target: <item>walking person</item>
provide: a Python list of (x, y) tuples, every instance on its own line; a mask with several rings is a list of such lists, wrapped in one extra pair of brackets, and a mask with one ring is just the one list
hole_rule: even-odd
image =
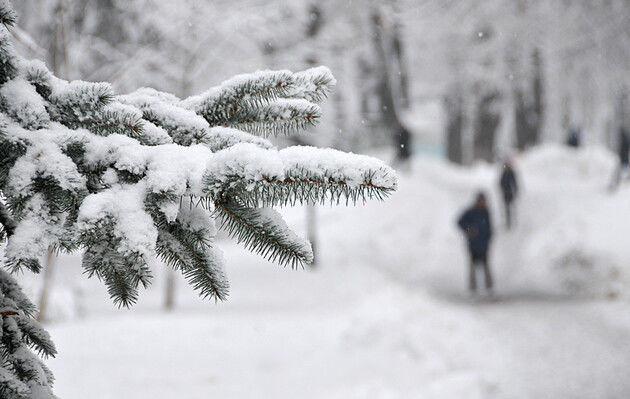
[(458, 220), (458, 224), (467, 237), (470, 260), (469, 283), (469, 289), (472, 294), (476, 293), (477, 287), (477, 281), (476, 277), (478, 266), (482, 267), (485, 279), (485, 286), (488, 293), (492, 295), (493, 283), (492, 277), (488, 260), (488, 254), (492, 233), (491, 221), (485, 194), (481, 192), (477, 194), (474, 205), (466, 210)]
[(617, 188), (624, 174), (627, 176), (629, 170), (630, 158), (630, 137), (625, 127), (621, 126), (619, 130), (618, 145), (618, 150), (619, 164), (613, 176), (613, 179), (611, 183), (610, 190), (613, 191)]
[(510, 230), (513, 220), (513, 206), (518, 194), (518, 185), (515, 171), (512, 163), (509, 159), (504, 162), (499, 183), (503, 198), (504, 204), (506, 227)]
[(574, 148), (579, 148), (581, 144), (582, 135), (581, 133), (581, 129), (576, 125), (572, 125), (569, 130), (567, 135), (566, 144), (568, 146)]

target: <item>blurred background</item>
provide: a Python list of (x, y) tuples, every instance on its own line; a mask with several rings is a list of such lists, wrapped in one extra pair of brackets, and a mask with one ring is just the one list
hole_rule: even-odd
[[(57, 378), (55, 393), (63, 398), (289, 398), (630, 398), (630, 290), (630, 188), (628, 182), (630, 55), (630, 3), (625, 0), (319, 0), (196, 0), (14, 0), (20, 19), (12, 33), (23, 56), (43, 59), (60, 78), (111, 82), (121, 94), (147, 85), (186, 98), (237, 74), (263, 69), (301, 70), (318, 65), (328, 65), (339, 82), (325, 105), (322, 123), (308, 134), (276, 141), (278, 146), (308, 144), (364, 153), (385, 159), (399, 170), (400, 189), (387, 201), (354, 208), (307, 207), (283, 210), (288, 222), (314, 243), (316, 264), (307, 270), (282, 269), (221, 238), (233, 288), (226, 304), (199, 301), (186, 283), (155, 260), (156, 281), (132, 310), (116, 310), (100, 283), (81, 276), (80, 256), (50, 256), (44, 274), (22, 276), (61, 354), (49, 363)], [(495, 295), (468, 295), (468, 245), (456, 222), (479, 190), (485, 191), (494, 232), (488, 260), (495, 279)], [(505, 188), (500, 183), (507, 160), (514, 170), (519, 190), (512, 204), (513, 224), (508, 230), (504, 213)]]

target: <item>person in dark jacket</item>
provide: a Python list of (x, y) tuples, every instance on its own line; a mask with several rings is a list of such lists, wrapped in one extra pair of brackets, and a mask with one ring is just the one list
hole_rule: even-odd
[(566, 144), (570, 147), (576, 148), (580, 147), (581, 143), (581, 132), (580, 128), (576, 126), (572, 126), (569, 130), (567, 137)]
[(503, 196), (505, 213), (506, 226), (509, 230), (512, 224), (513, 211), (513, 203), (518, 194), (518, 185), (516, 175), (511, 161), (507, 159), (503, 165), (502, 172), (499, 183), (501, 191)]
[(492, 235), (492, 229), (486, 197), (484, 193), (480, 192), (476, 198), (475, 204), (464, 212), (458, 220), (458, 224), (467, 237), (470, 260), (469, 289), (473, 294), (477, 288), (476, 277), (477, 266), (481, 265), (483, 269), (485, 277), (485, 286), (489, 293), (492, 293), (493, 282), (488, 261), (488, 252)]
[(619, 130), (618, 145), (618, 150), (619, 164), (616, 170), (611, 183), (611, 190), (616, 189), (619, 184), (624, 173), (627, 173), (629, 169), (630, 159), (630, 136), (628, 132), (624, 126), (621, 126)]

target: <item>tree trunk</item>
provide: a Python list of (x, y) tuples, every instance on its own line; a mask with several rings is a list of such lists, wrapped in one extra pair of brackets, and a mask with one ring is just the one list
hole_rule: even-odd
[(500, 96), (497, 91), (490, 91), (482, 96), (477, 106), (473, 145), (474, 159), (481, 159), (490, 162), (494, 161), (494, 152), (496, 133), (498, 127), (501, 119), (497, 102), (499, 101)]
[[(56, 9), (56, 19), (54, 31), (54, 38), (51, 49), (51, 56), (53, 68), (53, 72), (56, 76), (69, 78), (71, 67), (69, 63), (67, 43), (66, 14), (67, 10), (64, 0), (59, 0)], [(52, 279), (54, 274), (56, 255), (53, 247), (49, 247), (46, 258), (41, 292), (38, 304), (39, 310), (37, 320), (41, 322), (47, 320), (47, 312), (48, 302), (52, 288)]]
[(463, 99), (459, 90), (455, 89), (445, 97), (444, 104), (447, 116), (446, 131), (446, 145), (447, 159), (452, 162), (458, 164), (464, 164), (463, 149), (464, 109)]
[(53, 247), (49, 247), (46, 258), (42, 286), (38, 303), (39, 312), (37, 317), (37, 321), (44, 322), (48, 320), (49, 318), (47, 313), (50, 295), (52, 288), (54, 272), (56, 265), (56, 256)]
[(542, 66), (540, 53), (537, 49), (532, 53), (533, 75), (531, 81), (531, 87), (524, 89), (515, 89), (515, 121), (516, 143), (518, 150), (524, 150), (535, 145), (540, 141), (543, 119), (544, 106), (543, 101), (543, 85)]
[(167, 272), (165, 286), (165, 293), (164, 308), (167, 310), (173, 310), (175, 306), (176, 286), (176, 276), (175, 271), (169, 268)]
[[(403, 162), (409, 159), (411, 155), (411, 135), (400, 119), (400, 114), (403, 105), (407, 103), (405, 97), (407, 92), (406, 85), (406, 76), (404, 84), (401, 80), (403, 73), (394, 74), (390, 59), (393, 51), (387, 46), (386, 33), (382, 24), (382, 20), (379, 11), (375, 10), (372, 15), (372, 24), (374, 45), (378, 59), (379, 82), (377, 92), (380, 102), (380, 108), (381, 122), (379, 127), (389, 131), (393, 138), (396, 154), (396, 161)], [(399, 60), (396, 53), (392, 57), (402, 65), (402, 48), (399, 35), (395, 34), (391, 42), (393, 47), (398, 47)]]
[[(306, 205), (306, 218), (307, 238), (311, 243), (314, 259), (310, 266), (315, 268), (317, 260), (317, 239), (316, 206), (315, 204), (310, 203)], [(309, 23), (306, 30), (306, 36), (307, 40), (315, 38), (321, 30), (324, 24), (324, 16), (318, 2), (313, 2), (309, 7)], [(310, 66), (315, 66), (318, 62), (318, 58), (316, 54), (312, 53), (306, 57), (305, 62)], [(339, 100), (340, 96), (335, 98)], [(344, 111), (338, 110), (339, 113)]]
[(310, 203), (306, 206), (306, 216), (307, 234), (307, 238), (310, 242), (312, 247), (313, 257), (313, 262), (311, 263), (311, 267), (315, 267), (318, 262), (318, 246), (317, 223), (317, 208), (314, 204)]

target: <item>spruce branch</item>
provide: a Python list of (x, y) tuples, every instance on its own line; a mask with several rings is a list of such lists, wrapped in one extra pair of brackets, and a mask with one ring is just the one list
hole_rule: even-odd
[[(192, 115), (181, 115), (182, 111), (173, 106), (173, 109), (179, 111), (179, 118), (174, 117), (174, 115), (164, 112), (164, 109), (157, 109), (154, 107), (147, 107), (143, 109), (143, 118), (152, 123), (165, 129), (176, 144), (187, 146), (197, 144), (203, 140), (207, 133), (206, 126), (198, 126), (200, 124), (190, 123), (190, 118), (199, 117), (199, 116), (191, 112)], [(205, 125), (205, 120), (201, 120)]]
[(11, 36), (4, 25), (0, 31), (0, 84), (3, 84), (12, 79), (17, 75), (18, 66), (17, 65), (17, 61), (19, 58), (13, 46)]
[(55, 79), (51, 72), (47, 69), (44, 63), (38, 60), (31, 60), (29, 61), (24, 61), (25, 68), (23, 72), (24, 78), (34, 86), (37, 93), (46, 100), (49, 101), (53, 91), (53, 86), (52, 81)]
[(109, 109), (80, 119), (73, 114), (66, 114), (56, 117), (59, 121), (71, 129), (84, 128), (95, 134), (105, 136), (113, 134), (119, 134), (138, 139), (142, 139), (144, 132), (143, 123), (141, 115), (116, 109)]
[(86, 249), (82, 264), (84, 271), (89, 277), (94, 276), (105, 282), (108, 292), (116, 305), (123, 307), (129, 307), (137, 301), (139, 284), (146, 288), (151, 284), (153, 276), (143, 254), (138, 251), (128, 251), (123, 244), (123, 237), (115, 232), (115, 219), (109, 215), (95, 221), (91, 221), (89, 228), (82, 229), (79, 234), (79, 240)]
[(219, 126), (208, 129), (207, 133), (201, 141), (209, 147), (212, 152), (217, 152), (241, 143), (250, 143), (264, 149), (270, 149), (274, 147), (271, 142), (261, 137), (247, 133), (237, 129)]
[(325, 100), (334, 89), (336, 81), (330, 70), (326, 67), (321, 66), (319, 67), (311, 68), (294, 74), (295, 79), (295, 83), (293, 91), (289, 96), (293, 98), (301, 98), (315, 103), (319, 103)]
[(291, 232), (278, 213), (268, 208), (261, 209), (249, 208), (245, 206), (237, 200), (227, 198), (222, 200), (215, 201), (215, 216), (220, 222), (221, 227), (227, 231), (229, 235), (251, 251), (257, 253), (270, 261), (279, 263), (284, 266), (289, 265), (293, 268), (311, 263), (313, 259), (312, 249), (308, 242)]
[(11, 215), (6, 206), (1, 200), (0, 202), (0, 223), (3, 229), (2, 234), (0, 237), (0, 242), (6, 237), (11, 236), (15, 230), (16, 226), (16, 222)]
[(34, 273), (38, 273), (42, 270), (42, 266), (37, 258), (26, 258), (6, 257), (4, 261), (4, 266), (13, 274), (17, 273), (22, 272), (26, 269)]
[(21, 381), (16, 379), (11, 375), (16, 373), (9, 367), (5, 365), (0, 366), (0, 397), (6, 398), (27, 399), (31, 399), (31, 390), (26, 384)]
[(179, 227), (174, 225), (167, 229), (160, 229), (156, 246), (156, 252), (161, 260), (175, 269), (180, 271), (189, 283), (199, 294), (203, 298), (213, 298), (217, 300), (225, 300), (229, 292), (229, 285), (225, 276), (222, 271), (222, 265), (217, 254), (208, 243), (202, 243), (205, 240), (193, 239), (189, 233)]
[[(17, 318), (17, 323), (22, 332), (24, 342), (38, 353), (39, 356), (44, 357), (53, 357), (58, 353), (49, 335), (35, 319), (28, 317), (21, 316)], [(16, 316), (20, 316), (19, 313), (15, 312)]]
[(231, 127), (262, 136), (269, 136), (286, 135), (316, 125), (321, 117), (321, 109), (317, 105), (303, 99), (278, 99), (278, 100), (268, 103), (256, 108), (246, 109), (240, 110), (236, 112), (227, 120), (223, 121), (223, 125)]
[(30, 399), (34, 397), (54, 398), (50, 390), (54, 381), (52, 374), (49, 370), (33, 352), (37, 352), (43, 357), (56, 355), (56, 350), (47, 332), (33, 318), (35, 308), (25, 296), (13, 277), (7, 272), (0, 269), (0, 398), (23, 398)]
[[(62, 85), (63, 88), (53, 92), (50, 98), (51, 104), (56, 108), (55, 110), (63, 116), (77, 119), (88, 118), (92, 116), (104, 107), (112, 102), (114, 98), (113, 90), (110, 84), (102, 82), (95, 83), (91, 82), (76, 81)], [(44, 80), (45, 76), (41, 76), (34, 75), (32, 79)], [(42, 70), (37, 70), (39, 74), (43, 74)]]
[(288, 71), (260, 71), (253, 74), (238, 75), (216, 87), (211, 88), (203, 94), (191, 97), (185, 100), (183, 106), (194, 111), (205, 118), (211, 126), (223, 126), (226, 121), (230, 120), (235, 113), (240, 112), (244, 109), (250, 109), (290, 94), (294, 84), (294, 78), (292, 73)]
[(108, 293), (116, 306), (121, 307), (129, 307), (136, 303), (138, 296), (138, 278), (133, 276), (131, 270), (124, 257), (116, 251), (109, 248), (108, 244), (95, 244), (87, 247), (83, 256), (82, 265), (84, 269), (84, 273), (89, 277), (95, 276), (105, 283)]
[(0, 0), (0, 22), (7, 27), (14, 26), (17, 21), (17, 14), (7, 0)]
[(19, 311), (23, 312), (25, 316), (33, 317), (37, 310), (36, 307), (24, 293), (18, 284), (12, 276), (4, 270), (0, 269), (0, 293), (7, 298), (10, 298)]
[(0, 187), (6, 187), (10, 170), (18, 159), (26, 153), (28, 147), (31, 143), (23, 138), (16, 138), (6, 134), (7, 125), (6, 124), (7, 120), (3, 117), (4, 115), (0, 114)]
[[(258, 149), (242, 144), (216, 154), (221, 167), (207, 170), (203, 182), (203, 191), (210, 198), (220, 200), (225, 197), (236, 197), (247, 207), (266, 207), (313, 203), (354, 204), (371, 199), (383, 200), (398, 187), (396, 178), (392, 169), (375, 159), (353, 154), (346, 154), (335, 150), (306, 147), (292, 147), (279, 151)], [(259, 169), (259, 173), (252, 174), (247, 165), (260, 159), (267, 160)], [(225, 157), (230, 161), (223, 164)]]
[[(160, 204), (178, 202), (178, 197), (172, 193), (151, 193), (147, 197), (145, 204), (147, 212), (151, 215), (158, 230), (158, 236), (156, 244), (156, 253), (161, 260), (172, 268), (180, 271), (192, 287), (199, 293), (202, 298), (213, 298), (217, 300), (225, 300), (229, 292), (229, 284), (223, 272), (223, 261), (219, 252), (212, 247), (212, 239), (213, 233), (204, 227), (193, 228), (176, 220), (170, 221), (160, 209)], [(197, 206), (191, 200), (189, 206)]]
[(308, 171), (302, 171), (282, 179), (265, 177), (260, 181), (248, 186), (242, 185), (238, 188), (231, 188), (229, 192), (240, 199), (247, 207), (261, 207), (290, 206), (310, 204), (353, 205), (371, 200), (377, 200), (381, 201), (388, 197), (395, 189), (387, 186), (379, 186), (373, 183), (372, 178), (373, 172), (367, 172), (361, 184), (351, 186), (342, 180), (337, 180), (331, 177), (325, 178), (318, 176), (309, 175)]

